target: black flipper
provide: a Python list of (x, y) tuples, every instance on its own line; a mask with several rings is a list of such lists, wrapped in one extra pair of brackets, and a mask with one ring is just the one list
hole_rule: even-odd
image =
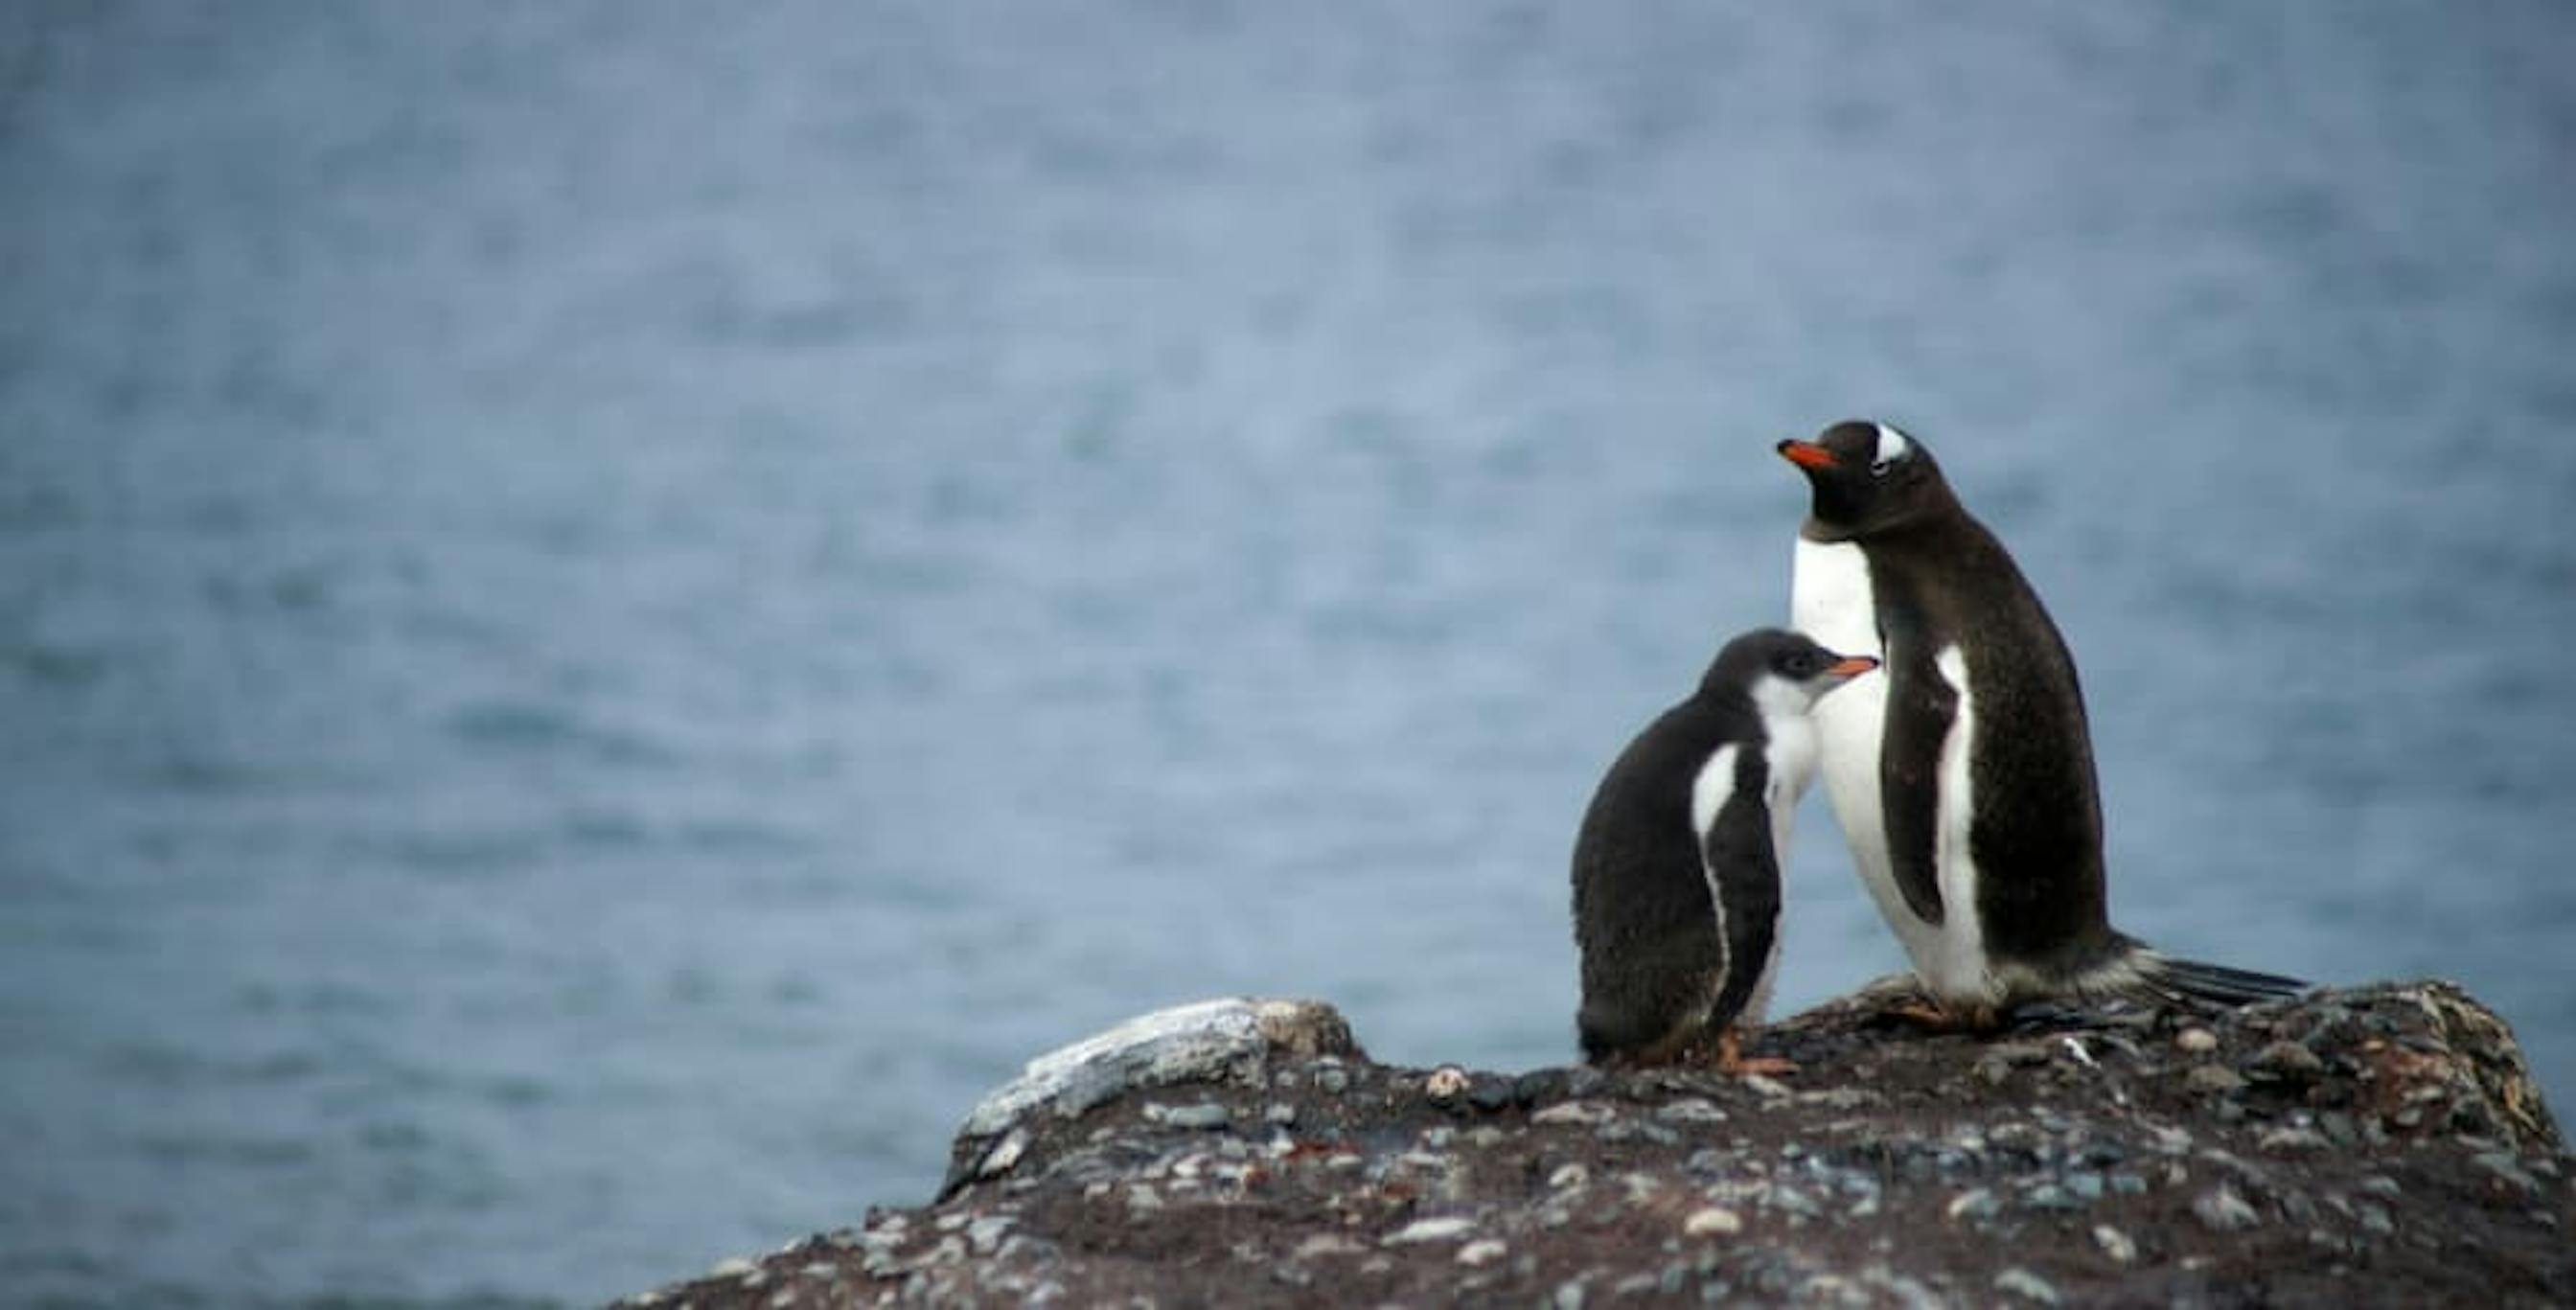
[(1759, 755), (1739, 761), (1736, 785), (1713, 820), (1702, 850), (1709, 877), (1722, 883), (1722, 984), (1708, 1021), (1713, 1029), (1733, 1022), (1751, 1000), (1771, 955), (1781, 907), (1781, 878), (1772, 840), (1772, 819), (1763, 801), (1767, 778)]
[(1911, 912), (1926, 924), (1942, 924), (1946, 912), (1938, 882), (1941, 755), (1957, 714), (1958, 695), (1915, 642), (1916, 650), (1890, 663), (1884, 673), (1890, 680), (1879, 765), (1883, 825), (1895, 884)]

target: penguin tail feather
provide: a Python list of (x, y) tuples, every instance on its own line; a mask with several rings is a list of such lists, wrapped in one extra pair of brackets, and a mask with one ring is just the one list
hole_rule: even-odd
[(2171, 999), (2188, 999), (2228, 1006), (2237, 1006), (2291, 998), (2311, 989), (2313, 984), (2295, 978), (2147, 952), (2137, 962), (2142, 985)]

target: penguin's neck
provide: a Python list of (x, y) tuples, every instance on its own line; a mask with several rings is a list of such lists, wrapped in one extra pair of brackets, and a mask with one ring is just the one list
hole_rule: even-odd
[(1745, 691), (1745, 701), (1763, 728), (1763, 748), (1772, 776), (1790, 790), (1792, 800), (1803, 791), (1814, 770), (1817, 754), (1816, 735), (1810, 713), (1814, 702), (1807, 691), (1781, 678), (1764, 673)]

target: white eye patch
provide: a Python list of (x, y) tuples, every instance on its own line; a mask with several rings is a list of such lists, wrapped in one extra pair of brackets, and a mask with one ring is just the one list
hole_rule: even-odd
[(1877, 438), (1874, 461), (1883, 465), (1904, 457), (1910, 451), (1910, 442), (1898, 429), (1883, 423), (1876, 423)]

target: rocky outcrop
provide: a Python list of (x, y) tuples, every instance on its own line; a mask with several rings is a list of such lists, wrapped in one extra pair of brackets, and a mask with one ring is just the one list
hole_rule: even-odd
[(2329, 992), (2229, 1013), (2123, 1009), (2039, 1016), (1997, 1037), (1926, 1033), (1886, 1013), (1900, 986), (1887, 983), (1767, 1029), (1756, 1049), (1798, 1062), (1795, 1076), (1740, 1079), (1689, 1069), (1610, 1073), (1576, 1066), (1516, 1074), (1388, 1067), (1369, 1060), (1329, 1005), (1223, 1000), (1151, 1015), (1043, 1058), (968, 1115), (942, 1196), (631, 1301), (656, 1306), (1453, 1304), (2142, 1305), (2566, 1304), (2576, 1293), (2571, 1162), (2506, 1025), (2454, 986), (2425, 982)]

